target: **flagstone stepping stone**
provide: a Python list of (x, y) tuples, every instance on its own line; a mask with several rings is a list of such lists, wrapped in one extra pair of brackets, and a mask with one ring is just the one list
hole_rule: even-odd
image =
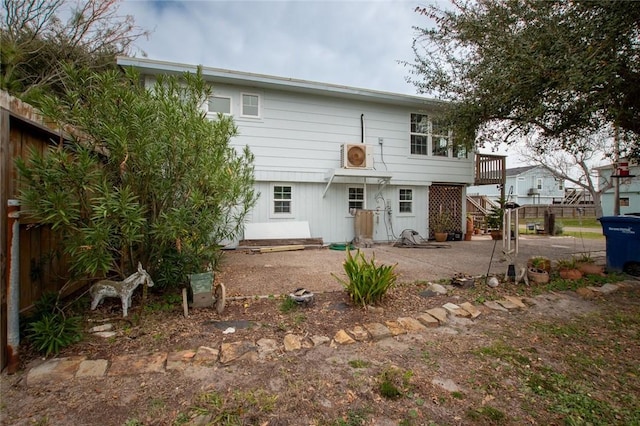
[(196, 351), (192, 350), (184, 350), (182, 351), (174, 352), (170, 352), (167, 357), (166, 370), (183, 370), (189, 365), (196, 355)]
[(476, 318), (481, 315), (481, 311), (472, 304), (469, 302), (465, 302), (459, 305), (461, 306), (459, 307), (466, 311), (470, 314), (471, 318)]
[(75, 375), (82, 361), (86, 360), (86, 357), (77, 357), (70, 357), (51, 359), (38, 366), (31, 369), (27, 375), (27, 384), (30, 385), (38, 383), (44, 383), (57, 382), (72, 379)]
[(369, 324), (364, 324), (364, 328), (368, 331), (374, 341), (381, 340), (392, 336), (392, 334), (388, 327), (380, 323), (367, 323)]
[(411, 317), (402, 317), (398, 318), (397, 322), (401, 324), (401, 325), (406, 331), (411, 333), (418, 332), (426, 330), (426, 327), (418, 320)]
[(257, 357), (257, 346), (251, 342), (245, 341), (238, 341), (240, 342), (226, 343), (222, 343), (220, 350), (220, 362), (223, 364), (228, 364), (235, 361), (246, 360), (255, 361)]
[(588, 289), (602, 294), (609, 294), (613, 292), (618, 290), (620, 288), (619, 286), (615, 284), (607, 283), (600, 287), (589, 286)]
[(302, 337), (294, 334), (287, 334), (284, 338), (283, 342), (285, 351), (288, 352), (300, 350), (302, 347)]
[(315, 335), (310, 338), (314, 346), (319, 346), (330, 342), (331, 340), (328, 336), (323, 336)]
[(483, 304), (487, 307), (493, 310), (507, 312), (509, 311), (501, 305), (495, 301), (485, 301)]
[(350, 330), (350, 334), (353, 336), (356, 341), (364, 341), (369, 340), (369, 335), (365, 328), (361, 326), (356, 326)]
[(506, 299), (502, 300), (498, 300), (497, 303), (507, 310), (514, 310), (519, 309), (522, 307), (510, 300)]
[(441, 307), (445, 309), (450, 313), (456, 316), (466, 317), (470, 317), (472, 315), (471, 314), (463, 309), (461, 309), (458, 305), (451, 303), (447, 303)]
[(218, 349), (205, 346), (201, 346), (197, 349), (194, 361), (194, 363), (201, 365), (212, 365), (218, 362), (219, 355), (219, 351)]
[(511, 302), (520, 308), (526, 308), (526, 305), (523, 303), (521, 298), (519, 297), (506, 295), (504, 298), (505, 299)]
[(351, 344), (355, 343), (355, 341), (345, 330), (341, 329), (334, 336), (334, 341), (339, 344)]
[(422, 323), (425, 327), (438, 327), (439, 323), (437, 319), (430, 315), (426, 313), (422, 313), (415, 318)]
[(165, 364), (168, 356), (167, 352), (162, 352), (145, 355), (136, 354), (117, 356), (112, 359), (111, 366), (107, 374), (109, 376), (113, 376), (132, 375), (144, 373), (157, 373), (164, 372)]
[(106, 373), (108, 366), (108, 360), (104, 359), (98, 359), (96, 360), (85, 360), (81, 362), (76, 373), (76, 378), (87, 377), (104, 377)]
[(448, 322), (447, 315), (447, 310), (443, 308), (433, 308), (426, 311), (426, 313), (437, 319), (440, 324), (445, 324)]
[(384, 322), (386, 326), (390, 331), (393, 336), (397, 336), (399, 335), (406, 334), (407, 332), (404, 328), (399, 322), (389, 320)]

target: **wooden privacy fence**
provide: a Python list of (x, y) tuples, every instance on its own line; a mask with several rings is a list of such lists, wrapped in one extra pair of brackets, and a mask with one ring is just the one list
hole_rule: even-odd
[(567, 218), (577, 218), (581, 217), (586, 218), (596, 218), (595, 206), (591, 205), (524, 205), (518, 211), (518, 215), (520, 219), (527, 219), (540, 218), (544, 217), (545, 213), (554, 214), (556, 219)]
[[(8, 275), (9, 265), (8, 255), (11, 242), (8, 239), (8, 200), (19, 198), (20, 186), (14, 160), (19, 157), (26, 158), (31, 149), (43, 153), (52, 144), (60, 140), (60, 131), (46, 124), (35, 109), (0, 90), (0, 175), (1, 179), (0, 222), (0, 268), (3, 281), (0, 290), (0, 370), (7, 364), (8, 302), (7, 297), (9, 281)], [(64, 287), (68, 273), (68, 266), (65, 258), (61, 255), (58, 241), (49, 226), (30, 222), (21, 214), (19, 221), (19, 261), (17, 266), (19, 278), (19, 312), (27, 311), (46, 292), (57, 292)], [(76, 291), (83, 283), (75, 283), (75, 285), (64, 289), (66, 294)]]

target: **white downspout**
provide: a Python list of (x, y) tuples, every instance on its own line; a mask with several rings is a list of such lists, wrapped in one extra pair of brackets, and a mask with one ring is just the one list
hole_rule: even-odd
[(19, 224), (20, 204), (19, 200), (9, 199), (7, 203), (8, 209), (7, 235), (9, 244), (8, 263), (6, 280), (7, 288), (7, 345), (8, 359), (7, 370), (8, 374), (14, 374), (18, 370), (20, 362), (19, 355), (19, 345), (20, 341), (19, 326), (19, 270), (20, 266), (19, 261)]

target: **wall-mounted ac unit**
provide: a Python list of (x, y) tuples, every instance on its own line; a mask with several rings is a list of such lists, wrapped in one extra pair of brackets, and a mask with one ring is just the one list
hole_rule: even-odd
[(343, 168), (356, 169), (369, 169), (373, 168), (373, 146), (362, 144), (343, 144), (341, 147), (341, 164)]

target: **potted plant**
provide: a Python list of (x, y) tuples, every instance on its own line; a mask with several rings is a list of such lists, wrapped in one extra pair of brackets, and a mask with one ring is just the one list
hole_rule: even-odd
[(503, 204), (504, 203), (500, 202), (499, 206), (493, 206), (489, 213), (487, 217), (487, 225), (493, 240), (498, 240), (502, 239), (503, 218), (504, 214)]
[(575, 280), (582, 278), (582, 273), (577, 267), (575, 257), (570, 259), (561, 259), (557, 261), (557, 266), (560, 277), (564, 279)]
[(576, 266), (583, 274), (602, 275), (604, 270), (603, 266), (595, 264), (594, 260), (591, 257), (589, 253), (585, 253), (580, 256), (576, 258)]
[(551, 270), (551, 261), (548, 257), (540, 256), (534, 256), (529, 258), (527, 262), (527, 268), (533, 268), (545, 270), (549, 274)]
[(430, 223), (434, 234), (435, 240), (438, 242), (443, 242), (447, 240), (448, 236), (448, 232), (451, 228), (451, 222), (450, 218), (448, 214), (442, 211), (440, 211), (433, 216)]
[(541, 256), (535, 256), (530, 258), (527, 262), (527, 276), (531, 282), (542, 284), (545, 284), (549, 282), (549, 276), (551, 267), (551, 263), (549, 259), (545, 257)]

